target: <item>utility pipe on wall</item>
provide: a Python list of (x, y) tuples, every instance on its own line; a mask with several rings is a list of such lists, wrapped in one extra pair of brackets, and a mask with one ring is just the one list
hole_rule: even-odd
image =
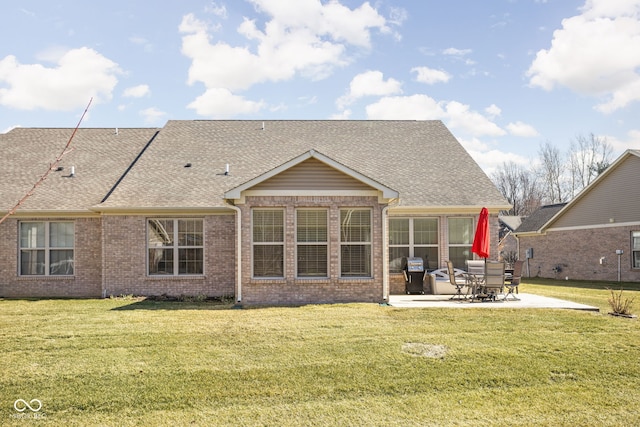
[(388, 245), (387, 231), (388, 227), (387, 212), (388, 214), (389, 204), (382, 209), (382, 238), (383, 258), (382, 262), (383, 270), (383, 300), (388, 303), (389, 295), (389, 265), (388, 254), (389, 250)]
[(236, 260), (237, 264), (236, 279), (236, 303), (241, 305), (242, 299), (242, 237), (241, 233), (242, 229), (241, 222), (241, 209), (238, 207), (225, 200), (225, 203), (232, 209), (236, 212)]

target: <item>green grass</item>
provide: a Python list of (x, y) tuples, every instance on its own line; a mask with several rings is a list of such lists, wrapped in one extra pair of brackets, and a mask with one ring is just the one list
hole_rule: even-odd
[[(164, 302), (129, 298), (98, 300), (0, 300), (0, 425), (275, 425), (317, 425), (418, 426), (500, 425), (511, 426), (640, 425), (640, 322), (606, 315), (608, 293), (602, 285), (571, 282), (527, 281), (520, 291), (563, 297), (601, 307), (601, 313), (562, 310), (469, 308), (463, 309), (401, 309), (370, 304), (314, 305), (296, 308), (233, 309), (231, 305), (208, 302)], [(37, 419), (21, 419), (13, 406), (16, 399), (38, 399), (43, 403)], [(432, 347), (445, 351), (424, 357), (421, 352)], [(630, 296), (640, 293), (625, 284)], [(25, 416), (35, 417), (28, 409)]]

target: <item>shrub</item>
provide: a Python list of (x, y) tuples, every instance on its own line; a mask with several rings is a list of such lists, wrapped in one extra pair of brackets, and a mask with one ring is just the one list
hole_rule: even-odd
[(631, 309), (634, 298), (623, 298), (623, 291), (622, 287), (618, 293), (613, 290), (608, 288), (611, 293), (611, 297), (607, 300), (614, 314), (631, 315), (630, 309)]

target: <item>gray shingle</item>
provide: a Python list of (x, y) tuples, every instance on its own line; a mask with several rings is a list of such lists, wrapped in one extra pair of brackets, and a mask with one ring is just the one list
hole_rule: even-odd
[[(269, 171), (312, 149), (369, 178), (400, 193), (400, 206), (435, 207), (484, 206), (505, 207), (508, 203), (481, 169), (440, 121), (264, 121), (218, 120), (212, 121), (169, 121), (133, 167), (101, 206), (107, 208), (215, 208), (224, 206), (222, 197), (225, 192)], [(63, 157), (63, 172), (52, 172), (49, 177), (23, 205), (21, 210), (86, 211), (98, 205), (159, 129), (119, 129), (117, 136), (114, 129), (90, 129), (80, 128), (73, 141), (73, 151)], [(0, 136), (0, 149), (6, 164), (0, 171), (0, 210), (8, 210), (29, 190), (67, 143), (74, 129), (17, 128)], [(75, 166), (76, 178), (66, 178), (71, 166)], [(224, 176), (225, 164), (230, 164), (230, 175)]]
[[(117, 136), (114, 129), (95, 129), (79, 128), (72, 142), (71, 151), (64, 155), (60, 164), (64, 169), (59, 172), (51, 172), (49, 176), (23, 204), (19, 210), (87, 211), (90, 207), (99, 203), (149, 140), (156, 133), (157, 129), (119, 129)], [(3, 160), (3, 166), (0, 170), (0, 210), (5, 211), (13, 207), (34, 185), (64, 148), (75, 129), (59, 128), (16, 128), (7, 133), (0, 135), (0, 150)], [(68, 178), (72, 165), (75, 167), (75, 178)]]
[[(440, 121), (267, 121), (217, 120), (213, 121), (169, 121), (137, 164), (102, 206), (115, 208), (138, 207), (164, 208), (175, 207), (211, 208), (223, 206), (222, 195), (229, 190), (283, 164), (309, 150), (313, 149), (358, 172), (400, 193), (400, 206), (504, 206), (508, 204), (487, 176)], [(225, 164), (230, 164), (230, 176), (224, 176)], [(190, 168), (183, 167), (187, 163), (192, 163)]]
[(541, 207), (523, 220), (520, 226), (515, 231), (516, 234), (521, 233), (539, 231), (541, 227), (545, 224), (567, 204), (565, 203), (558, 203), (560, 204), (546, 205)]

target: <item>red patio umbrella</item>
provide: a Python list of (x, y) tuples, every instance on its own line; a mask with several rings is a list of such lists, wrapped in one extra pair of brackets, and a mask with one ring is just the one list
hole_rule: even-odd
[(485, 259), (489, 257), (490, 249), (490, 234), (488, 220), (489, 214), (487, 208), (483, 207), (481, 210), (479, 217), (472, 247), (472, 252)]

